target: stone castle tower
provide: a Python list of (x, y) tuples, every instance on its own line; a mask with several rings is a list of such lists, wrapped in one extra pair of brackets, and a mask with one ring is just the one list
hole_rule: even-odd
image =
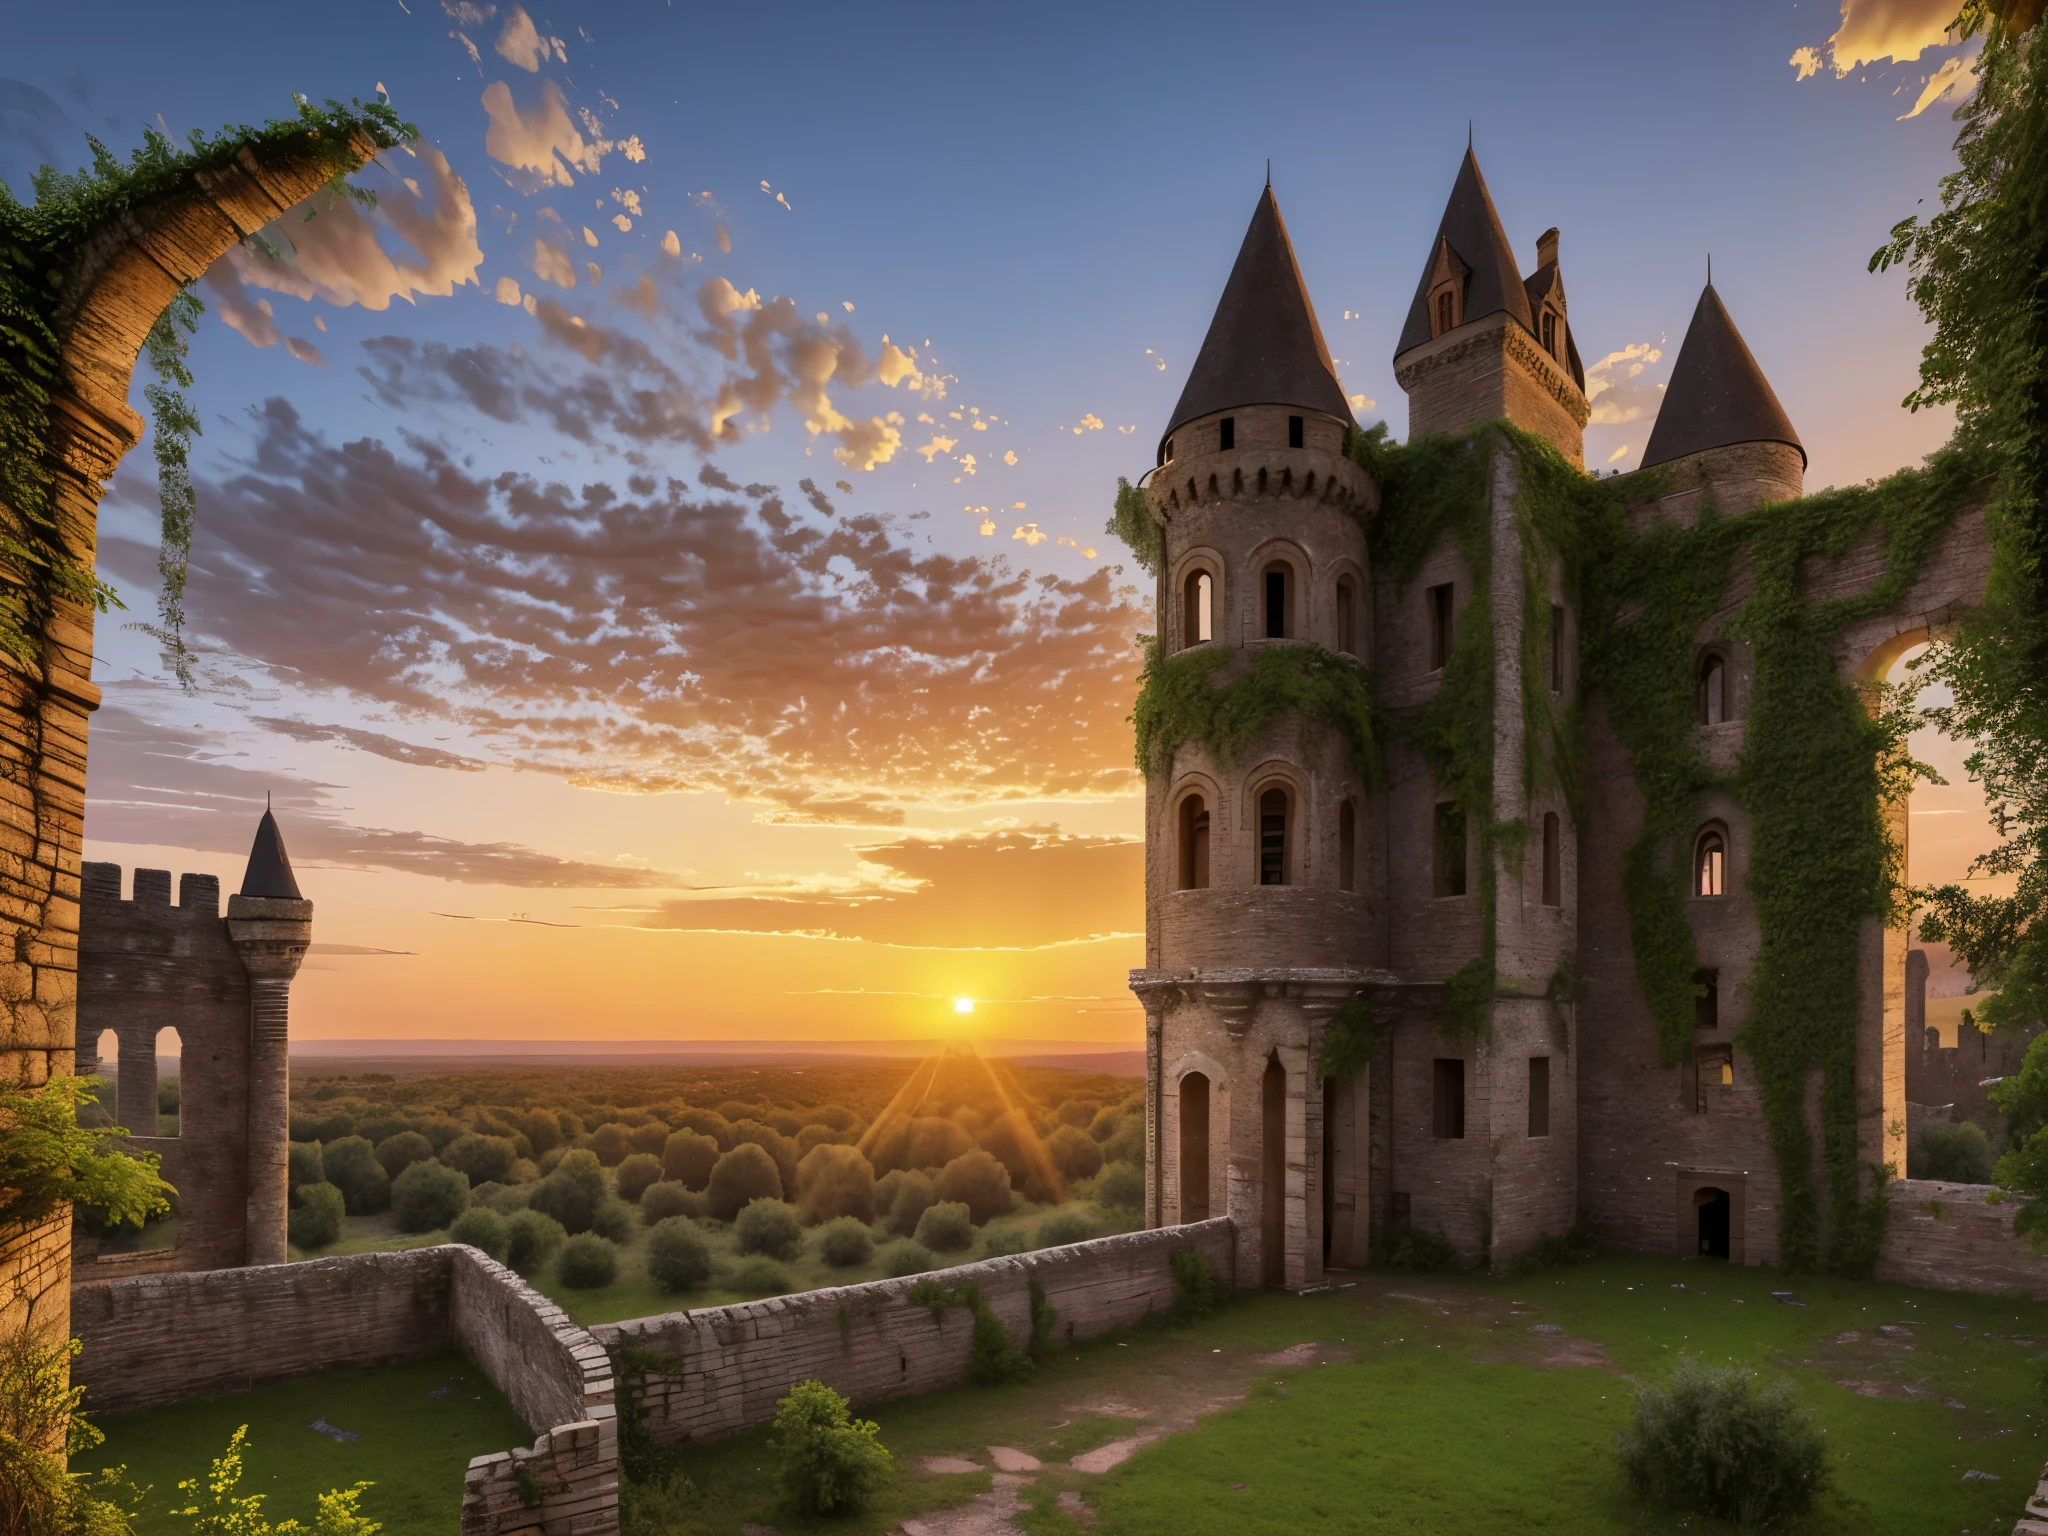
[[(1733, 1049), (1734, 997), (1757, 950), (1755, 909), (1741, 883), (1746, 820), (1728, 795), (1711, 805), (1695, 851), (1712, 869), (1692, 908), (1703, 999), (1692, 1060), (1667, 1068), (1633, 968), (1621, 869), (1643, 818), (1628, 754), (1590, 707), (1583, 825), (1553, 775), (1524, 771), (1554, 747), (1526, 741), (1524, 674), (1558, 712), (1586, 707), (1577, 670), (1576, 590), (1557, 556), (1525, 545), (1515, 503), (1519, 458), (1503, 447), (1488, 466), (1488, 589), (1448, 535), (1402, 575), (1371, 569), (1367, 538), (1380, 490), (1347, 451), (1355, 428), (1271, 188), (1265, 189), (1144, 489), (1162, 540), (1155, 610), (1162, 656), (1213, 650), (1216, 687), (1284, 665), (1289, 646), (1362, 668), (1387, 731), (1379, 780), (1364, 783), (1340, 733), (1284, 714), (1224, 761), (1193, 740), (1147, 768), (1147, 966), (1130, 978), (1147, 1016), (1150, 1224), (1234, 1217), (1240, 1276), (1300, 1289), (1409, 1231), (1438, 1234), (1467, 1257), (1502, 1262), (1582, 1221), (1628, 1247), (1775, 1257), (1770, 1142), (1754, 1082)], [(1469, 150), (1428, 253), (1393, 361), (1417, 437), (1505, 418), (1580, 465), (1588, 401), (1552, 228), (1524, 276)], [(1690, 521), (1707, 495), (1724, 515), (1802, 492), (1805, 458), (1798, 436), (1711, 284), (1702, 293), (1645, 456), (1662, 483), (1644, 517)], [(1492, 788), (1482, 804), (1438, 780), (1406, 726), (1437, 696), (1476, 598), (1491, 616)], [(1702, 630), (1699, 666), (1703, 750), (1723, 769), (1739, 754), (1751, 670), (1743, 649)], [(1359, 998), (1379, 1024), (1371, 1065), (1347, 1082), (1322, 1077), (1317, 1056), (1333, 1016)], [(1882, 1062), (1890, 942), (1880, 935), (1869, 970), (1870, 1062)], [(1445, 1005), (1475, 966), (1493, 977), (1470, 1030), (1446, 1033)], [(1893, 656), (1926, 626), (1911, 615), (1874, 619), (1857, 643)], [(1982, 565), (1961, 556), (1930, 568), (1960, 599), (1981, 591)], [(1872, 1078), (1873, 1105), (1902, 1101), (1885, 1064)], [(1942, 597), (1917, 589), (1905, 602), (1933, 610)], [(1526, 828), (1515, 849), (1484, 833)]]
[[(134, 1147), (162, 1154), (164, 1177), (179, 1191), (180, 1235), (173, 1249), (107, 1256), (73, 1274), (80, 1281), (153, 1269), (195, 1270), (285, 1262), (289, 1113), (288, 990), (310, 943), (313, 905), (300, 894), (276, 819), (266, 809), (256, 833), (240, 892), (231, 896), (223, 919), (218, 879), (209, 875), (182, 875), (173, 906), (169, 871), (136, 869), (131, 898), (123, 900), (120, 865), (88, 862), (82, 867), (76, 1057), (79, 1076), (96, 1071), (100, 1034), (111, 1029), (119, 1043), (116, 1121), (130, 1131)], [(181, 1047), (178, 1134), (159, 1136), (157, 1040), (164, 1029), (176, 1029)]]

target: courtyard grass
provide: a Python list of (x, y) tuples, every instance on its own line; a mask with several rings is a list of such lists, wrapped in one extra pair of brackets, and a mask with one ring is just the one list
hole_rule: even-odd
[[(1781, 1529), (1813, 1536), (2004, 1532), (2021, 1513), (2048, 1450), (2042, 1383), (2048, 1352), (2048, 1308), (2032, 1302), (1804, 1278), (1704, 1261), (1626, 1256), (1514, 1278), (1364, 1274), (1336, 1277), (1344, 1287), (1315, 1296), (1248, 1295), (1196, 1325), (1139, 1329), (1055, 1352), (1028, 1383), (857, 1407), (878, 1422), (897, 1469), (873, 1511), (844, 1521), (805, 1522), (777, 1504), (764, 1433), (659, 1456), (660, 1468), (689, 1478), (694, 1497), (669, 1503), (663, 1534), (734, 1536), (750, 1522), (790, 1535), (829, 1530), (873, 1536), (991, 1489), (991, 1472), (929, 1475), (917, 1463), (925, 1456), (965, 1456), (989, 1467), (988, 1446), (1017, 1447), (1045, 1464), (1020, 1490), (1014, 1524), (1034, 1536), (1084, 1529), (1060, 1494), (1084, 1501), (1100, 1534), (1335, 1531), (1640, 1533), (1723, 1529), (1719, 1522), (1644, 1505), (1628, 1487), (1613, 1447), (1634, 1406), (1634, 1380), (1665, 1381), (1681, 1354), (1788, 1379), (1828, 1432), (1834, 1485), (1814, 1513)], [(1074, 1470), (1074, 1455), (1152, 1427), (1174, 1429), (1106, 1473)], [(1310, 1343), (1293, 1364), (1266, 1358)], [(1963, 1480), (1974, 1469), (2000, 1481)]]
[[(134, 1523), (138, 1536), (184, 1536), (192, 1525), (171, 1513), (190, 1501), (177, 1491), (180, 1480), (205, 1480), (212, 1460), (221, 1454), (238, 1425), (249, 1427), (240, 1495), (264, 1494), (266, 1519), (312, 1521), (318, 1494), (370, 1480), (360, 1508), (366, 1517), (383, 1523), (384, 1536), (443, 1536), (458, 1529), (465, 1469), (473, 1457), (531, 1443), (534, 1435), (480, 1368), (457, 1354), (373, 1369), (329, 1372), (272, 1387), (145, 1410), (89, 1415), (106, 1434), (105, 1445), (72, 1461), (74, 1471), (125, 1465), (127, 1480), (147, 1490)], [(360, 1437), (343, 1443), (310, 1427), (316, 1419)]]

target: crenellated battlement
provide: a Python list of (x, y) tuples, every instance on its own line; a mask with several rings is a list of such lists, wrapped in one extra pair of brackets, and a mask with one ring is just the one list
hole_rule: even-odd
[(116, 904), (140, 910), (153, 908), (203, 918), (219, 918), (221, 909), (220, 879), (216, 875), (187, 872), (178, 877), (176, 906), (171, 903), (172, 873), (166, 870), (138, 867), (133, 873), (133, 895), (123, 899), (123, 866), (105, 862), (85, 862), (81, 867), (81, 902), (101, 906)]

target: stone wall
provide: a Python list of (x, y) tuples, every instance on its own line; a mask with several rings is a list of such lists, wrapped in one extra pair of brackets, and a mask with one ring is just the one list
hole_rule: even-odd
[(2019, 1291), (2036, 1300), (2048, 1300), (2048, 1255), (2033, 1253), (2026, 1238), (2013, 1232), (2013, 1217), (2020, 1205), (1992, 1187), (1925, 1180), (1899, 1180), (1889, 1185), (1891, 1212), (1874, 1277), (1881, 1281), (1937, 1289), (1992, 1293)]
[(932, 1308), (910, 1302), (907, 1294), (922, 1279), (945, 1285), (974, 1283), (1016, 1341), (1031, 1336), (1029, 1284), (1035, 1279), (1057, 1316), (1055, 1338), (1086, 1339), (1170, 1308), (1176, 1296), (1168, 1256), (1186, 1248), (1204, 1255), (1226, 1287), (1234, 1282), (1232, 1222), (1218, 1218), (1195, 1225), (1125, 1234), (1076, 1245), (964, 1265), (912, 1279), (885, 1280), (726, 1307), (677, 1313), (592, 1328), (628, 1381), (655, 1441), (669, 1446), (730, 1435), (772, 1420), (777, 1401), (799, 1381), (817, 1378), (861, 1404), (959, 1386), (966, 1380), (973, 1315), (965, 1308)]

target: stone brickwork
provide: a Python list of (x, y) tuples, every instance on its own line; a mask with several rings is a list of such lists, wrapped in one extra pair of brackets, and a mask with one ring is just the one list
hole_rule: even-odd
[(918, 1283), (974, 1284), (1020, 1346), (1031, 1337), (1030, 1284), (1035, 1280), (1056, 1313), (1055, 1338), (1088, 1338), (1169, 1309), (1176, 1296), (1169, 1260), (1175, 1251), (1192, 1250), (1206, 1258), (1226, 1286), (1231, 1283), (1234, 1248), (1229, 1220), (1216, 1219), (1193, 1226), (1133, 1233), (952, 1268), (909, 1279), (886, 1280), (593, 1327), (589, 1332), (609, 1350), (655, 1441), (667, 1445), (706, 1441), (771, 1421), (778, 1401), (797, 1382), (817, 1378), (861, 1405), (956, 1386), (966, 1381), (973, 1317), (965, 1307), (933, 1308), (912, 1302), (908, 1294)]
[(1889, 1219), (1874, 1277), (1882, 1281), (1925, 1288), (1982, 1292), (2020, 1292), (2037, 1301), (2048, 1301), (2048, 1256), (2034, 1252), (2026, 1238), (2013, 1231), (2013, 1218), (2022, 1201), (2004, 1199), (1993, 1187), (1926, 1180), (1898, 1180), (1889, 1185)]
[(1907, 1031), (1906, 1089), (1909, 1135), (1932, 1123), (1974, 1123), (1996, 1143), (2004, 1136), (2007, 1117), (1990, 1102), (1990, 1086), (2004, 1077), (2017, 1074), (2038, 1029), (2019, 1034), (1987, 1034), (1968, 1021), (1958, 1024), (1956, 1045), (1943, 1048), (1938, 1028), (1915, 1025), (1909, 1000)]

